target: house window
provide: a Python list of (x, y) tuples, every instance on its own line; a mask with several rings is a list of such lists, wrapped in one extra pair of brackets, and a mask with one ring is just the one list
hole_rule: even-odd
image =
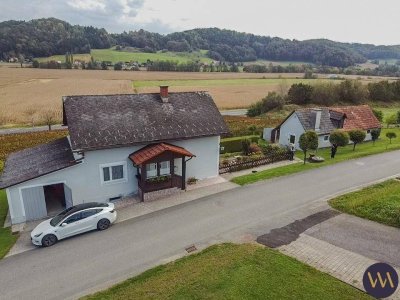
[(325, 135), (324, 137), (324, 141), (328, 141), (329, 139), (329, 135)]
[(367, 130), (367, 134), (370, 134), (371, 132), (371, 130)]
[(147, 178), (156, 177), (157, 175), (157, 164), (155, 163), (148, 163), (150, 164), (146, 164), (146, 174)]
[(160, 175), (169, 175), (170, 173), (170, 161), (164, 161), (160, 163)]
[(101, 170), (102, 178), (102, 183), (106, 183), (117, 182), (126, 181), (126, 163), (112, 163), (114, 164), (110, 164), (102, 165), (100, 166)]
[(295, 144), (296, 138), (296, 136), (292, 134), (291, 134), (289, 138), (289, 142), (292, 144)]

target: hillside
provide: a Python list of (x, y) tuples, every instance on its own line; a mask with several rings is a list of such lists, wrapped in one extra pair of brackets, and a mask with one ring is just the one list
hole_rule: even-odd
[(110, 34), (104, 29), (70, 24), (64, 21), (53, 18), (26, 21), (6, 21), (0, 23), (0, 59), (6, 59), (22, 55), (26, 58), (62, 55), (67, 52), (78, 53), (90, 53), (91, 49), (107, 49), (114, 45), (118, 45), (140, 49), (143, 53), (155, 53), (159, 51), (181, 52), (190, 53), (201, 49), (208, 50), (207, 55), (213, 60), (232, 62), (246, 62), (260, 60), (285, 61), (301, 61), (314, 64), (341, 67), (346, 67), (364, 63), (369, 59), (400, 59), (400, 45), (394, 46), (378, 46), (367, 44), (353, 44), (336, 42), (324, 39), (317, 39), (301, 41), (284, 39), (277, 37), (262, 36), (217, 28), (204, 28), (172, 33), (167, 35), (163, 35), (142, 30), (125, 32), (118, 34)]

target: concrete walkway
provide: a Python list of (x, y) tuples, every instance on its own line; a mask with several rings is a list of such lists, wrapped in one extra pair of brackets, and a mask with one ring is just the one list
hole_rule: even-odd
[[(278, 249), (283, 253), (314, 267), (319, 270), (327, 273), (359, 289), (364, 290), (362, 280), (365, 270), (371, 265), (377, 262), (386, 262), (393, 266), (400, 275), (400, 255), (398, 251), (400, 247), (400, 230), (396, 228), (390, 227), (366, 220), (345, 214), (342, 214), (337, 216), (312, 227), (301, 234), (299, 238), (287, 245), (280, 246)], [(400, 289), (388, 299), (400, 299)]]
[(189, 202), (191, 201), (222, 192), (238, 187), (238, 185), (225, 180), (218, 176), (216, 179), (198, 182), (200, 186), (194, 185), (188, 187), (187, 191), (179, 192), (158, 200), (147, 202), (141, 202), (118, 210), (118, 218), (117, 222), (121, 222), (158, 211)]

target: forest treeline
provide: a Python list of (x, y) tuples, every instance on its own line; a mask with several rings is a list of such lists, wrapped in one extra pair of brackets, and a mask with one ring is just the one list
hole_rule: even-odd
[(163, 35), (142, 30), (125, 32), (117, 34), (108, 33), (105, 29), (86, 26), (72, 25), (64, 21), (52, 18), (27, 21), (6, 21), (0, 23), (0, 59), (22, 56), (27, 58), (52, 56), (56, 54), (75, 53), (89, 53), (91, 49), (104, 49), (116, 45), (134, 47), (146, 52), (153, 52), (161, 50), (166, 50), (180, 52), (188, 52), (203, 49), (209, 50), (207, 55), (214, 60), (228, 62), (246, 62), (258, 59), (288, 61), (302, 61), (322, 65), (338, 67), (342, 68), (365, 62), (369, 59), (382, 59), (389, 58), (400, 59), (400, 46), (377, 46), (368, 44), (350, 43), (343, 43), (322, 39), (307, 40), (303, 41), (284, 39), (276, 37), (262, 36), (234, 31), (215, 28), (196, 29)]

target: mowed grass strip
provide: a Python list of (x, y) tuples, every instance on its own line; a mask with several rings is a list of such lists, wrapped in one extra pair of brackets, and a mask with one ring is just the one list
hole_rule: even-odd
[[(326, 160), (322, 163), (306, 163), (305, 165), (301, 163), (288, 165), (254, 173), (233, 178), (232, 181), (237, 184), (242, 185), (253, 183), (259, 181), (292, 174), (329, 165), (352, 159), (360, 158), (366, 156), (400, 149), (400, 128), (393, 128), (388, 129), (383, 129), (379, 140), (374, 144), (371, 142), (367, 142), (357, 145), (356, 150), (353, 152), (353, 146), (349, 145), (345, 147), (339, 147), (335, 159), (330, 159), (330, 148), (320, 149), (318, 150), (317, 155), (322, 157)], [(385, 136), (388, 131), (394, 132), (397, 134), (398, 138), (392, 140), (392, 144), (389, 144), (389, 140)], [(295, 154), (298, 158), (303, 159), (303, 153), (299, 151)]]
[(400, 182), (397, 180), (391, 180), (374, 185), (355, 192), (349, 193), (330, 200), (329, 203), (332, 207), (340, 211), (391, 226), (400, 227)]
[(84, 299), (223, 299), (359, 299), (373, 299), (364, 293), (328, 275), (276, 251), (253, 244), (222, 244), (209, 247), (200, 253), (188, 256), (171, 263), (154, 268), (109, 289), (87, 297)]
[(15, 243), (18, 237), (18, 235), (12, 235), (11, 230), (8, 226), (8, 228), (3, 228), (4, 222), (6, 218), (8, 210), (8, 204), (6, 196), (6, 192), (4, 190), (0, 190), (0, 259), (4, 257)]

